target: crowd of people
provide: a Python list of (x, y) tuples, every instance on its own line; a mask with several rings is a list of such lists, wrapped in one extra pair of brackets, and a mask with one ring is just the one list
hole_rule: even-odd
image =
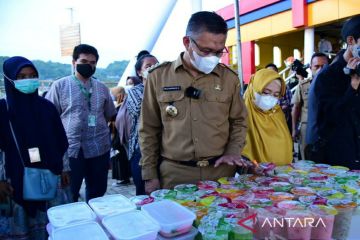
[[(231, 177), (246, 170), (257, 172), (260, 163), (268, 162), (283, 166), (293, 162), (293, 144), (299, 134), (300, 158), (360, 170), (360, 106), (359, 102), (360, 66), (360, 17), (354, 17), (344, 24), (341, 34), (347, 45), (330, 64), (327, 56), (322, 53), (315, 53), (310, 61), (311, 76), (307, 78), (296, 73), (299, 83), (293, 96), (274, 64), (269, 64), (252, 76), (244, 96), (240, 95), (240, 87), (238, 75), (226, 65), (219, 63), (221, 56), (226, 53), (227, 24), (222, 17), (213, 12), (195, 12), (189, 20), (183, 42), (184, 50), (175, 61), (161, 63), (147, 51), (139, 52), (135, 66), (136, 76), (129, 76), (124, 87), (115, 87), (110, 90), (100, 81), (93, 77), (99, 57), (97, 50), (92, 46), (83, 43), (74, 48), (72, 59), (74, 74), (62, 78), (54, 82), (44, 98), (38, 95), (39, 74), (33, 63), (24, 57), (13, 57), (6, 60), (3, 65), (6, 99), (0, 99), (0, 148), (5, 157), (0, 159), (0, 238), (19, 239), (48, 239), (45, 227), (47, 223), (46, 211), (50, 206), (79, 201), (79, 191), (85, 179), (85, 201), (104, 195), (106, 191), (109, 166), (111, 161), (113, 177), (120, 184), (128, 184), (132, 178), (138, 195), (148, 194), (160, 188), (170, 188), (183, 183), (196, 183), (200, 180), (216, 180), (222, 177)], [(58, 176), (55, 195), (48, 199), (28, 200), (25, 195), (24, 168), (47, 169)]]

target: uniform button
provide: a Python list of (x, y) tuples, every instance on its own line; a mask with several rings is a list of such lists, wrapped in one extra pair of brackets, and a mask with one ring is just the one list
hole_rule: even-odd
[(358, 139), (360, 139), (360, 135), (359, 134)]
[(193, 119), (193, 121), (197, 121), (198, 120), (195, 116)]
[(194, 142), (197, 143), (198, 142), (198, 138), (194, 138)]

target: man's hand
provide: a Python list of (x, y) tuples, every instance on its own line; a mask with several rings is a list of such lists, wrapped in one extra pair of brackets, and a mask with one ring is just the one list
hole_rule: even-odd
[(145, 190), (146, 194), (149, 194), (154, 191), (160, 189), (160, 183), (159, 179), (153, 179), (149, 180), (146, 180), (145, 183)]
[(251, 167), (253, 166), (252, 163), (245, 160), (240, 157), (242, 156), (236, 155), (224, 155), (218, 159), (215, 163), (214, 167), (218, 167), (221, 164), (227, 164), (232, 166), (236, 165), (240, 167)]
[(68, 172), (62, 172), (61, 177), (61, 186), (62, 188), (67, 187), (70, 183), (70, 172), (66, 171)]
[[(351, 85), (353, 89), (357, 90), (359, 86), (360, 82), (360, 78), (357, 74), (353, 74), (352, 76), (351, 74)], [(360, 58), (350, 58), (347, 65), (347, 68), (352, 69), (356, 69), (358, 65), (360, 62)]]
[(0, 184), (0, 203), (2, 203), (6, 202), (8, 196), (11, 196), (13, 192), (13, 188), (12, 187), (9, 183), (1, 181)]

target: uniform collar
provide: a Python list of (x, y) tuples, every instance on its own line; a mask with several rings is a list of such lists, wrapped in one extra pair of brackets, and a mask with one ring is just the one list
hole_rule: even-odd
[[(175, 71), (179, 68), (181, 67), (184, 68), (183, 63), (183, 58), (184, 52), (181, 52), (177, 59), (176, 60), (174, 64), (174, 69)], [(218, 76), (220, 76), (221, 72), (220, 74), (220, 64), (218, 64), (213, 70), (211, 73), (213, 73), (217, 75)]]

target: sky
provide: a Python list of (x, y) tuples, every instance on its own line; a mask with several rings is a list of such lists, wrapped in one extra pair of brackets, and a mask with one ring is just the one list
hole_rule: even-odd
[[(69, 24), (71, 20), (69, 8), (73, 8), (73, 23), (80, 23), (81, 35), (81, 42), (95, 46), (98, 50), (100, 57), (98, 67), (105, 67), (110, 63), (114, 61), (128, 60), (133, 59), (136, 55), (145, 45), (152, 34), (158, 21), (158, 17), (163, 11), (169, 0), (103, 0), (99, 1), (91, 0), (0, 0), (0, 56), (10, 56), (21, 55), (33, 60), (55, 61), (65, 63), (71, 63), (71, 57), (61, 57), (59, 25)], [(192, 0), (178, 0), (152, 52), (160, 61), (170, 61), (176, 59), (179, 53), (184, 50), (182, 43), (182, 37), (184, 36), (187, 22), (192, 12)], [(202, 10), (214, 11), (233, 3), (235, 0), (202, 0)]]

